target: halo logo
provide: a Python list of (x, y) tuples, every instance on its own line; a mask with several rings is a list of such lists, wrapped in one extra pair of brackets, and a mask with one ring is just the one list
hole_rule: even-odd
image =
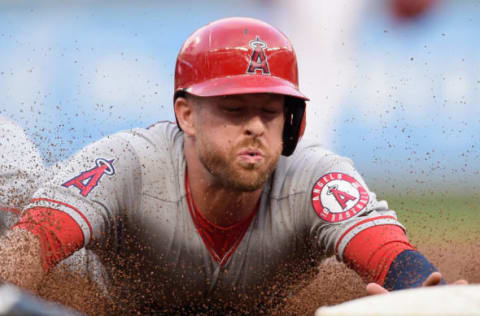
[(86, 197), (98, 184), (101, 178), (105, 174), (111, 176), (115, 174), (113, 163), (114, 159), (109, 160), (102, 158), (97, 158), (95, 161), (95, 167), (81, 173), (77, 176), (66, 182), (61, 185), (68, 188), (73, 185), (73, 186), (80, 190), (81, 195)]
[(267, 44), (261, 40), (259, 36), (257, 35), (255, 40), (250, 41), (249, 46), (254, 50), (250, 58), (250, 62), (247, 71), (247, 73), (255, 74), (257, 71), (261, 71), (262, 74), (270, 74), (270, 72), (267, 57), (264, 49), (267, 48)]

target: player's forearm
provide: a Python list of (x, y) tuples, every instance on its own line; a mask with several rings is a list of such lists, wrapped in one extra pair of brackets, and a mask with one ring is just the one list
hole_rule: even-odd
[(82, 231), (79, 225), (67, 214), (61, 211), (54, 209), (42, 207), (34, 207), (24, 211), (22, 216), (18, 222), (12, 227), (12, 231), (18, 229), (28, 231), (38, 238), (40, 247), (40, 253), (42, 260), (42, 264), (44, 271), (48, 271), (64, 259), (68, 257), (76, 251), (83, 247), (84, 239)]
[(344, 261), (359, 274), (367, 283), (374, 282), (382, 285), (389, 270), (391, 264), (397, 256), (397, 255), (406, 250), (412, 250), (415, 248), (410, 244), (402, 228), (396, 225), (377, 225), (363, 230), (355, 235), (346, 247), (344, 253)]
[(403, 230), (399, 226), (393, 225), (378, 225), (364, 230), (358, 233), (350, 242), (347, 246), (344, 255), (346, 263), (356, 271), (367, 283), (374, 282), (384, 287), (388, 290), (396, 290), (421, 286), (424, 281), (429, 277), (431, 273), (437, 270), (429, 261), (410, 244)]
[(35, 292), (47, 271), (54, 267), (59, 262), (69, 256), (75, 251), (81, 248), (83, 244), (83, 236), (81, 230), (70, 216), (58, 210), (39, 207), (25, 210), (21, 218), (5, 235), (0, 241), (0, 281), (10, 282), (29, 290)]
[(44, 269), (42, 266), (41, 247), (39, 239), (29, 231), (17, 229), (9, 231), (0, 239), (0, 277), (1, 281), (12, 283), (25, 289), (35, 292), (39, 285), (45, 274)]

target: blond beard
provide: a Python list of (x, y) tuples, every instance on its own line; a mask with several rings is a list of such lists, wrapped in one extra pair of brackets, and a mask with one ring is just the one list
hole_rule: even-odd
[[(271, 154), (264, 149), (266, 148), (257, 141), (253, 140), (243, 142), (242, 144), (238, 145), (225, 154), (215, 148), (211, 143), (203, 141), (203, 137), (199, 136), (196, 140), (198, 142), (197, 147), (197, 152), (199, 159), (202, 164), (215, 178), (219, 180), (223, 187), (242, 192), (252, 192), (260, 189), (269, 178), (276, 168), (281, 152), (281, 146)], [(235, 148), (242, 147), (246, 147), (249, 145), (263, 150), (265, 163), (258, 167), (254, 165), (246, 168), (233, 165)]]

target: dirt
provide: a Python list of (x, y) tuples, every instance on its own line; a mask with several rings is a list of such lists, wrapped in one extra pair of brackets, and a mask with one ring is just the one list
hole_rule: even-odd
[[(290, 297), (286, 298), (283, 305), (270, 311), (269, 315), (313, 315), (314, 311), (320, 306), (337, 304), (354, 299), (366, 296), (365, 284), (356, 273), (331, 257), (319, 266), (319, 271), (314, 280)], [(462, 242), (452, 242), (444, 241), (440, 242), (426, 241), (417, 243), (417, 247), (443, 274), (448, 283), (461, 279), (465, 279), (472, 283), (480, 283), (480, 243), (473, 239)], [(101, 294), (100, 290), (87, 281), (64, 272), (59, 271), (55, 274), (51, 274), (49, 282), (41, 289), (41, 296), (47, 299), (54, 300), (90, 315), (116, 314), (117, 308)]]
[[(278, 315), (313, 315), (314, 311), (320, 306), (337, 304), (357, 298), (366, 296), (365, 283), (351, 270), (341, 263), (329, 259), (329, 262), (325, 263), (320, 266), (320, 270), (314, 281), (287, 300), (285, 306), (274, 311), (273, 314)], [(441, 241), (441, 242), (429, 240), (416, 243), (417, 249), (429, 259), (442, 273), (448, 284), (460, 279), (465, 279), (470, 283), (480, 283), (480, 242), (473, 237), (472, 239), (459, 242)]]
[(48, 275), (42, 287), (39, 291), (39, 295), (46, 300), (56, 302), (88, 315), (104, 315), (113, 314), (114, 305), (93, 282), (88, 281), (88, 280), (70, 272), (62, 270), (55, 270)]
[(272, 311), (272, 315), (313, 315), (314, 311), (321, 306), (338, 304), (353, 299), (362, 297), (366, 295), (365, 288), (365, 284), (359, 276), (355, 272), (333, 258), (329, 258), (319, 266), (319, 271), (315, 279), (308, 285), (293, 296), (287, 299), (284, 306)]

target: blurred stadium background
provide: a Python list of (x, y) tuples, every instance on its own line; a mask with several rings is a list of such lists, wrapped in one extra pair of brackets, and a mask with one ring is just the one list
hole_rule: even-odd
[(394, 194), (401, 192), (428, 194), (478, 194), (480, 170), (480, 42), (480, 2), (472, 0), (342, 0), (332, 1), (304, 0), (118, 1), (45, 1), (3, 0), (0, 4), (0, 114), (18, 122), (35, 141), (49, 164), (67, 157), (85, 145), (118, 130), (149, 125), (158, 120), (172, 120), (173, 73), (176, 55), (184, 39), (195, 29), (215, 19), (230, 16), (248, 16), (260, 18), (280, 28), (293, 42), (299, 61), (301, 90), (309, 97), (307, 137), (317, 138), (329, 149), (353, 159), (372, 189), (379, 193)]

